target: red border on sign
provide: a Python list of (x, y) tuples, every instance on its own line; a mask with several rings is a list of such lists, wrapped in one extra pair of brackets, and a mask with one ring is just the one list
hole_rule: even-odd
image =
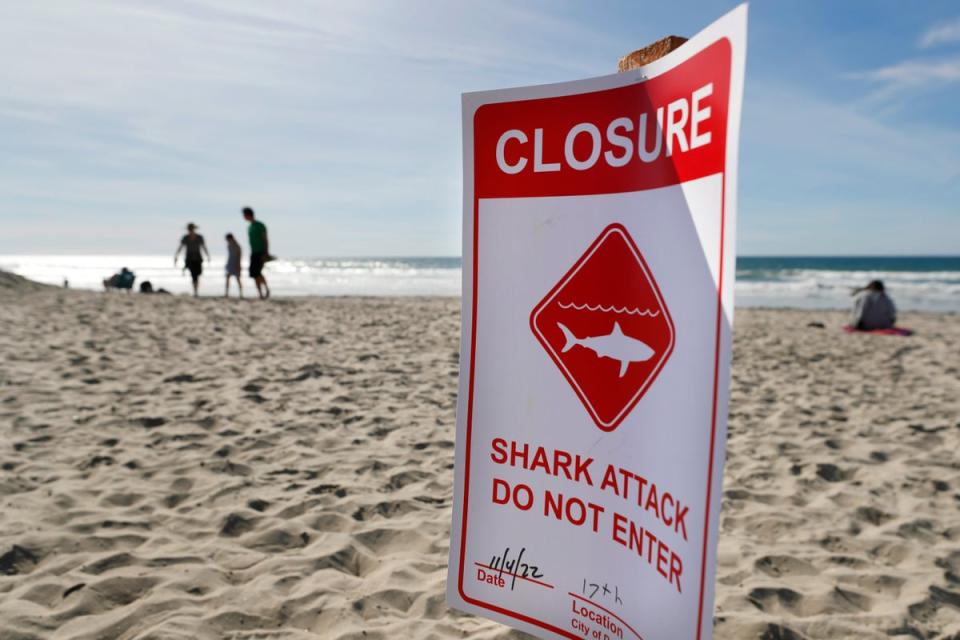
[[(479, 199), (477, 185), (478, 164), (474, 159), (472, 294), (471, 310), (470, 366), (468, 376), (463, 506), (460, 527), (461, 532), (457, 586), (459, 595), (468, 603), (541, 628), (572, 640), (580, 640), (578, 636), (544, 621), (469, 596), (465, 593), (464, 586), (467, 527), (469, 512), (470, 478), (470, 464), (471, 458), (477, 330), (479, 258)], [(704, 525), (702, 537), (701, 568), (696, 640), (701, 638), (703, 623), (707, 555), (709, 538), (708, 531), (710, 522), (719, 389), (720, 345), (722, 336), (724, 249), (726, 227), (725, 206), (726, 178), (725, 153), (722, 171), (721, 207), (716, 324), (712, 410), (706, 490)], [(728, 38), (722, 37), (703, 50), (723, 41), (732, 49)]]
[[(534, 310), (529, 319), (530, 328), (537, 337), (548, 354), (566, 378), (599, 429), (605, 432), (612, 432), (630, 413), (658, 376), (672, 352), (675, 344), (675, 328), (673, 322), (658, 286), (640, 251), (623, 225), (619, 223), (612, 223), (605, 228), (580, 258), (567, 272)], [(619, 233), (637, 260), (647, 279), (665, 316), (670, 332), (670, 343), (644, 383), (614, 419), (605, 423), (599, 416), (577, 381), (546, 338), (536, 326), (536, 319), (540, 314), (555, 298), (564, 285), (572, 278), (595, 252), (611, 233)]]

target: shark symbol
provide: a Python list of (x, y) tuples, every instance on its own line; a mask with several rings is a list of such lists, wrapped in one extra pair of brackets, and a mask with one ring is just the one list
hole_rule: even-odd
[(631, 362), (642, 362), (648, 360), (656, 352), (643, 342), (624, 334), (616, 320), (610, 333), (606, 335), (577, 338), (570, 329), (558, 321), (557, 325), (563, 333), (566, 343), (562, 349), (563, 354), (567, 352), (575, 346), (579, 346), (591, 350), (600, 358), (609, 358), (620, 362), (619, 378), (624, 376)]

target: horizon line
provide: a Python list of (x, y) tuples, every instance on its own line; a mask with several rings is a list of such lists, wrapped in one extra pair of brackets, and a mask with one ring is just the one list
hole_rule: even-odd
[[(762, 253), (764, 254), (738, 254), (735, 258), (960, 258), (960, 253), (953, 254), (941, 253), (862, 253), (840, 254), (793, 253), (775, 254)], [(439, 259), (462, 259), (462, 255), (442, 254), (358, 254), (356, 255), (297, 255), (283, 259), (293, 260), (300, 259), (407, 259), (416, 258)], [(0, 258), (9, 257), (151, 257), (168, 256), (168, 253), (111, 253), (107, 252), (95, 253), (70, 253), (32, 252), (30, 253), (0, 253)]]

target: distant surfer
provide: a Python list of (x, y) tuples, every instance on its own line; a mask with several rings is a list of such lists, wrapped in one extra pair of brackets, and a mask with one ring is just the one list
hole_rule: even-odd
[(896, 308), (891, 298), (887, 295), (882, 281), (874, 280), (864, 287), (856, 289), (850, 294), (855, 296), (853, 313), (851, 325), (855, 330), (866, 331), (892, 329), (896, 322)]

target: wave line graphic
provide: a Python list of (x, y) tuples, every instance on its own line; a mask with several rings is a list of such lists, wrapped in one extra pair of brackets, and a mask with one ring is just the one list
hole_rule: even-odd
[(558, 301), (558, 305), (563, 309), (568, 309), (596, 311), (620, 313), (622, 314), (653, 317), (657, 317), (661, 312), (658, 310), (641, 310), (635, 307), (633, 308), (598, 305), (582, 304), (578, 304), (571, 302), (567, 304)]

